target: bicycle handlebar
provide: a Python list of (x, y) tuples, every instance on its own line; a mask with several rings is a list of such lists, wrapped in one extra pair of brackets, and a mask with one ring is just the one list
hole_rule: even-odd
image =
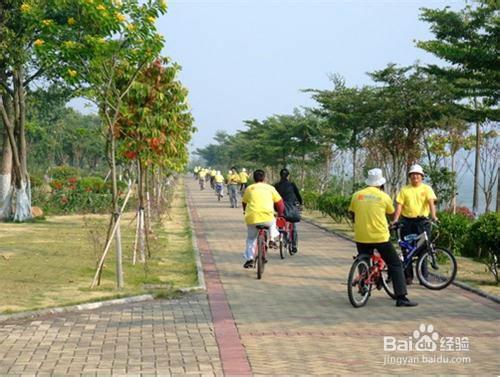
[[(399, 221), (389, 225), (389, 230), (397, 230), (402, 228), (403, 226), (404, 225), (400, 222), (402, 221)], [(432, 226), (437, 227), (439, 223), (439, 219), (438, 221), (433, 221), (432, 219), (426, 218), (422, 218), (422, 220), (424, 223), (425, 224), (429, 224)]]

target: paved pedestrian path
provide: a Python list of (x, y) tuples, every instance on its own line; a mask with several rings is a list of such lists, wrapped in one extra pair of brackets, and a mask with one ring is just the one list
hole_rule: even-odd
[[(300, 250), (298, 254), (281, 261), (277, 252), (271, 256), (262, 280), (256, 280), (255, 270), (244, 270), (242, 255), (246, 229), (243, 221), (241, 208), (231, 209), (226, 198), (219, 204), (211, 190), (200, 191), (194, 181), (188, 180), (192, 209), (200, 223), (197, 230), (205, 238), (212, 254), (246, 357), (241, 363), (248, 362), (253, 373), (265, 375), (340, 374), (350, 373), (359, 374), (387, 373), (408, 374), (500, 374), (500, 306), (455, 287), (451, 287), (443, 291), (431, 291), (416, 285), (410, 286), (410, 297), (420, 303), (417, 308), (396, 308), (393, 302), (382, 292), (375, 292), (366, 307), (355, 310), (348, 302), (345, 283), (354, 252), (353, 244), (309, 224), (301, 223), (299, 232)], [(434, 326), (429, 336), (436, 331), (439, 338), (434, 341), (437, 351), (392, 352), (384, 351), (384, 336), (391, 336), (404, 343), (410, 339), (422, 324)], [(468, 351), (457, 351), (454, 342), (460, 347), (470, 346)], [(416, 340), (426, 335), (423, 331)]]
[[(300, 252), (282, 261), (277, 253), (271, 254), (262, 280), (257, 281), (255, 271), (242, 269), (245, 232), (241, 208), (231, 209), (226, 197), (219, 203), (211, 190), (200, 191), (194, 180), (187, 180), (189, 202), (207, 285), (207, 292), (191, 294), (176, 300), (159, 300), (109, 307), (93, 310), (0, 323), (0, 375), (183, 375), (198, 376), (271, 375), (400, 374), (499, 374), (500, 305), (454, 287), (436, 293), (417, 286), (410, 287), (410, 297), (419, 302), (418, 308), (399, 308), (382, 292), (375, 292), (365, 308), (353, 309), (347, 300), (345, 280), (354, 252), (353, 244), (308, 224), (300, 223)], [(428, 349), (434, 345), (438, 351), (384, 351), (384, 337), (393, 336), (401, 347), (408, 344), (413, 337)], [(455, 350), (455, 346), (468, 347), (469, 351)], [(427, 325), (420, 331), (420, 324)]]
[(176, 300), (159, 300), (101, 308), (101, 309), (55, 315), (30, 320), (12, 321), (0, 324), (0, 375), (40, 375), (77, 376), (82, 374), (89, 375), (178, 375), (207, 376), (222, 375), (222, 370), (217, 343), (213, 331), (210, 311), (205, 294), (195, 294)]

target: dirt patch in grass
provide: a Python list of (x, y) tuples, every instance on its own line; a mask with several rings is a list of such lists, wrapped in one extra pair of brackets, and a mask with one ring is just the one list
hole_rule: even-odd
[(122, 223), (123, 261), (125, 284), (124, 290), (116, 291), (115, 263), (114, 244), (106, 260), (100, 286), (92, 291), (89, 287), (94, 275), (98, 257), (100, 257), (109, 219), (107, 215), (78, 215), (49, 217), (44, 221), (24, 224), (0, 223), (0, 295), (0, 313), (5, 313), (66, 305), (144, 293), (143, 284), (164, 284), (170, 286), (172, 290), (195, 285), (197, 278), (183, 184), (180, 180), (177, 185), (169, 215), (161, 224), (155, 224), (153, 240), (151, 244), (151, 258), (144, 264), (132, 265), (132, 252), (135, 230), (134, 213), (125, 213)]
[[(470, 285), (492, 295), (500, 297), (500, 285), (496, 285), (493, 277), (485, 265), (470, 258), (462, 257), (457, 257), (458, 270), (456, 279)], [(332, 219), (324, 215), (318, 211), (305, 210), (303, 214), (304, 219), (309, 220), (335, 232), (353, 239), (354, 235), (353, 229), (351, 225), (346, 223), (337, 223)]]

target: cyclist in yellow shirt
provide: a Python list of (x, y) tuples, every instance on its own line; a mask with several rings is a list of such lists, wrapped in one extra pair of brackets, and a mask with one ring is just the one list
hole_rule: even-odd
[(356, 245), (359, 254), (371, 254), (376, 249), (379, 253), (387, 265), (389, 274), (392, 280), (396, 297), (396, 306), (400, 307), (403, 306), (408, 307), (418, 305), (406, 297), (407, 293), (404, 273), (402, 263), (394, 247), (390, 241), (390, 236), (388, 224), (386, 216), (394, 213), (394, 209), (391, 198), (382, 190), (387, 179), (383, 177), (381, 169), (373, 169), (368, 172), (368, 177), (366, 181), (367, 187), (354, 193), (348, 210), (354, 213), (354, 238)]
[(240, 180), (240, 193), (243, 194), (244, 190), (247, 188), (248, 184), (248, 178), (249, 176), (245, 168), (242, 168), (242, 170), (239, 174)]
[[(402, 188), (396, 199), (397, 205), (394, 217), (394, 222), (397, 222), (401, 218), (401, 238), (411, 234), (420, 234), (425, 230), (430, 236), (430, 228), (428, 224), (428, 220), (429, 214), (433, 221), (437, 221), (435, 202), (437, 198), (432, 188), (423, 183), (424, 171), (420, 165), (416, 164), (411, 166), (409, 172), (410, 184)], [(414, 276), (412, 263), (405, 270), (406, 279), (407, 284), (411, 284)]]
[(204, 190), (205, 180), (206, 180), (207, 170), (204, 168), (203, 168), (199, 171), (198, 176), (200, 188), (200, 190)]
[(215, 182), (214, 180), (217, 173), (218, 172), (214, 169), (211, 169), (209, 175), (210, 173), (210, 185), (212, 189), (215, 189)]
[(220, 192), (220, 196), (223, 197), (224, 183), (224, 178), (221, 173), (220, 171), (216, 171), (216, 174), (214, 178), (216, 195), (219, 191)]
[(229, 175), (228, 176), (228, 194), (230, 199), (231, 207), (232, 208), (236, 208), (238, 207), (237, 196), (237, 192), (238, 186), (240, 182), (240, 177), (235, 167), (232, 167)]
[(244, 255), (245, 261), (244, 268), (249, 268), (253, 267), (253, 252), (258, 233), (257, 225), (264, 225), (269, 227), (271, 239), (275, 238), (279, 235), (274, 216), (274, 208), (276, 207), (279, 216), (283, 216), (284, 208), (284, 204), (281, 197), (273, 186), (265, 183), (265, 172), (259, 169), (254, 171), (253, 176), (255, 183), (249, 186), (245, 191), (242, 200), (242, 204), (245, 217), (245, 221), (247, 225), (247, 234), (246, 247)]

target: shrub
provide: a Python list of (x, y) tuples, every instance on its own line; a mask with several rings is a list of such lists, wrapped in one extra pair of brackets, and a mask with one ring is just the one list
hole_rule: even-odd
[(30, 176), (30, 181), (31, 187), (32, 189), (44, 186), (44, 184), (45, 184), (43, 175), (39, 174), (33, 174), (33, 172)]
[(51, 178), (57, 180), (64, 181), (72, 177), (79, 177), (80, 175), (80, 171), (76, 168), (68, 166), (56, 166), (58, 167), (53, 167), (49, 169), (49, 174)]
[(477, 221), (472, 224), (469, 230), (468, 236), (470, 241), (470, 245), (476, 252), (476, 257), (485, 263), (495, 277), (497, 283), (500, 282), (498, 274), (500, 255), (500, 213), (490, 212), (480, 216)]
[(454, 214), (446, 212), (442, 212), (437, 215), (440, 221), (439, 226), (439, 235), (436, 241), (437, 245), (443, 247), (450, 249), (454, 254), (463, 255), (464, 253), (464, 245), (466, 241), (468, 231), (473, 221), (473, 217), (471, 218), (460, 213)]
[(312, 210), (318, 210), (318, 200), (320, 195), (318, 192), (312, 191), (305, 191), (301, 193), (301, 194), (303, 201), (305, 207)]
[(90, 192), (91, 191), (95, 193), (103, 193), (110, 192), (109, 188), (106, 183), (101, 177), (91, 176), (89, 177), (81, 178), (78, 182), (78, 188), (82, 191)]
[[(475, 216), (473, 212), (467, 207), (456, 207), (455, 214), (459, 214), (464, 216), (471, 220), (475, 220)], [(453, 213), (453, 210), (450, 208), (445, 211), (447, 213)]]
[(331, 217), (334, 221), (339, 222), (345, 221), (349, 222), (349, 216), (348, 209), (350, 202), (351, 198), (348, 196), (335, 195), (330, 193), (324, 193), (319, 196), (317, 203), (318, 203), (318, 208), (322, 213), (327, 215)]

